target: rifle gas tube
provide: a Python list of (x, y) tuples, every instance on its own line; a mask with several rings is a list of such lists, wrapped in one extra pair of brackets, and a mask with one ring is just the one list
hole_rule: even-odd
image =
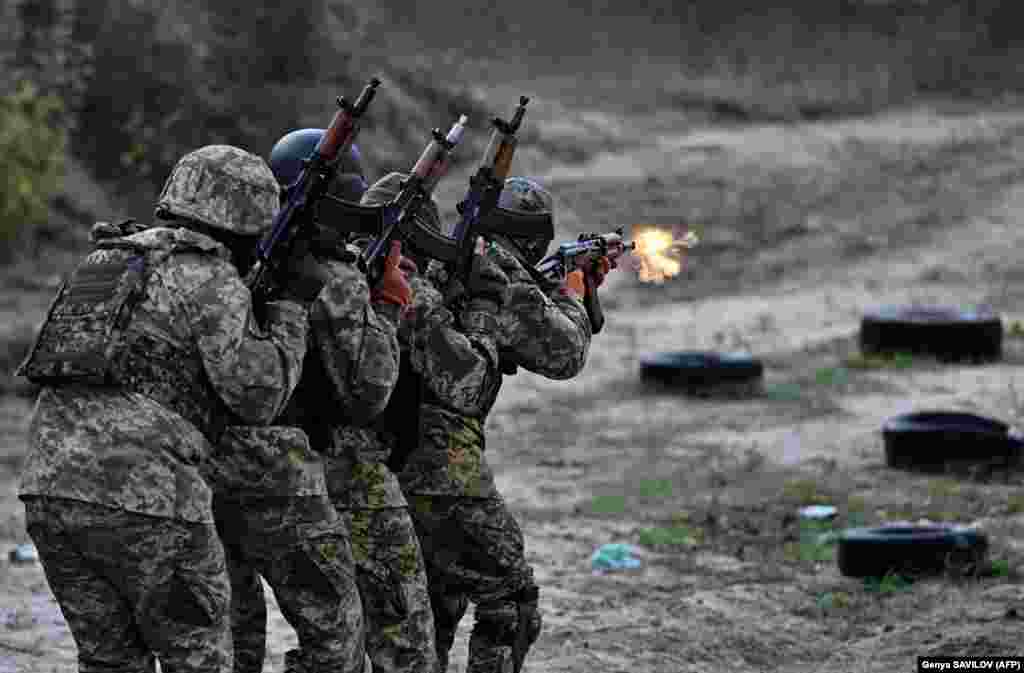
[(256, 247), (256, 261), (246, 279), (246, 283), (255, 297), (264, 300), (274, 292), (271, 272), (288, 256), (296, 242), (312, 225), (317, 204), (325, 195), (329, 185), (337, 170), (337, 158), (348, 151), (358, 134), (361, 120), (373, 98), (381, 81), (374, 76), (353, 104), (340, 96), (336, 101), (339, 108), (326, 131), (296, 181), (286, 188), (287, 199), (276, 218), (268, 235)]

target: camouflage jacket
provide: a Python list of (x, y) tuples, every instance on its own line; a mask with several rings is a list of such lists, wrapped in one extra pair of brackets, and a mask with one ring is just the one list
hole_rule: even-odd
[[(21, 479), (20, 494), (76, 499), (160, 517), (207, 523), (212, 522), (210, 490), (198, 471), (212, 449), (198, 425), (178, 412), (199, 411), (245, 424), (267, 424), (280, 413), (298, 381), (306, 348), (307, 325), (305, 309), (287, 300), (267, 304), (265, 333), (252, 320), (250, 295), (223, 245), (200, 233), (181, 228), (155, 227), (128, 236), (101, 241), (79, 268), (103, 269), (104, 261), (117, 246), (146, 250), (145, 258), (151, 265), (130, 321), (122, 328), (116, 380), (131, 385), (111, 386), (51, 383), (41, 390), (29, 428), (29, 453)], [(70, 294), (88, 299), (96, 287), (86, 283), (77, 291), (73, 275)], [(72, 335), (58, 340), (57, 349), (76, 346)], [(40, 348), (41, 337), (29, 358)]]
[(354, 265), (356, 249), (349, 249), (350, 257), (322, 261), (331, 278), (310, 309), (310, 343), (302, 380), (281, 421), (306, 428), (315, 450), (324, 456), (328, 492), (334, 504), (342, 508), (371, 508), (402, 507), (406, 504), (396, 478), (386, 466), (392, 444), (385, 433), (378, 432), (372, 421), (386, 406), (398, 377), (399, 351), (396, 333), (401, 309), (396, 305), (372, 302), (365, 274)]
[(502, 376), (499, 358), (549, 378), (570, 378), (580, 371), (585, 363), (591, 336), (590, 324), (581, 301), (552, 286), (543, 292), (518, 260), (498, 245), (489, 248), (510, 281), (505, 302), (497, 317), (497, 329), (493, 334), (474, 330), (462, 335), (455, 315), (461, 315), (460, 291), (456, 283), (443, 298), (440, 289), (449, 286), (445, 272), (435, 263), (416, 287), (416, 320), (407, 336), (402, 333), (412, 369), (421, 377), (423, 393), (419, 414), (419, 440), (399, 476), (405, 494), (491, 497), (497, 494), (492, 472), (485, 458), (484, 424), (500, 390)]

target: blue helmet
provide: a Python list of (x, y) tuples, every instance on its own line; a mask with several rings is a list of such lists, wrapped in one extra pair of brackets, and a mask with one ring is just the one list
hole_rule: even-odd
[[(282, 188), (286, 188), (294, 183), (303, 169), (305, 160), (309, 158), (325, 133), (325, 129), (308, 128), (289, 132), (276, 142), (269, 155), (269, 165), (275, 177)], [(329, 189), (331, 194), (347, 201), (357, 202), (368, 187), (362, 167), (361, 154), (357, 146), (353, 144), (345, 155), (340, 157), (336, 177)]]

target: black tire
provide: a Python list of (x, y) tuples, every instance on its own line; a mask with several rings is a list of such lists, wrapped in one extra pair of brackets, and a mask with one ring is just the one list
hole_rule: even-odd
[(923, 526), (910, 525), (847, 529), (840, 534), (838, 545), (838, 563), (841, 574), (851, 577), (880, 577), (893, 573), (912, 577), (943, 572), (949, 570), (962, 573), (977, 570), (988, 552), (988, 540), (981, 531), (960, 526), (943, 525)]
[(905, 353), (930, 355), (945, 361), (997, 361), (1002, 355), (1003, 327), (999, 315), (986, 311), (969, 311), (943, 306), (886, 306), (868, 312), (863, 316), (860, 331), (860, 348), (864, 354), (882, 354)]
[(640, 369), (641, 379), (662, 385), (694, 392), (734, 388), (749, 388), (750, 384), (760, 383), (764, 369), (761, 361), (746, 354), (697, 351), (676, 351), (658, 353), (641, 358)]
[(1017, 464), (1024, 446), (1024, 440), (1008, 425), (1000, 421), (968, 413), (949, 411), (923, 411), (893, 417), (886, 421), (882, 429), (887, 466), (899, 469), (918, 469), (928, 471), (940, 470), (948, 463), (971, 462), (1010, 465)]

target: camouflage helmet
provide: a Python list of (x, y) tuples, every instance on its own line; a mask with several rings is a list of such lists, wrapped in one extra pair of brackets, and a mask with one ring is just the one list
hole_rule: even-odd
[[(553, 198), (550, 192), (536, 181), (525, 177), (517, 176), (506, 179), (497, 206), (503, 209), (517, 214), (546, 215), (551, 216), (553, 228)], [(526, 237), (503, 234), (516, 245), (530, 264), (536, 264), (544, 257), (552, 239), (546, 236)]]
[[(325, 133), (325, 129), (309, 128), (291, 131), (280, 138), (273, 147), (269, 156), (269, 165), (283, 190), (293, 184), (298, 178), (305, 164)], [(357, 145), (353, 144), (338, 160), (336, 176), (329, 188), (329, 193), (339, 198), (352, 202), (358, 202), (368, 186), (363, 169), (361, 153)]]
[(280, 189), (268, 165), (258, 156), (236, 147), (225, 145), (209, 145), (187, 154), (179, 160), (165, 183), (157, 204), (157, 216), (173, 215), (189, 219), (212, 228), (247, 236), (261, 235), (270, 227), (280, 208), (279, 201)]

